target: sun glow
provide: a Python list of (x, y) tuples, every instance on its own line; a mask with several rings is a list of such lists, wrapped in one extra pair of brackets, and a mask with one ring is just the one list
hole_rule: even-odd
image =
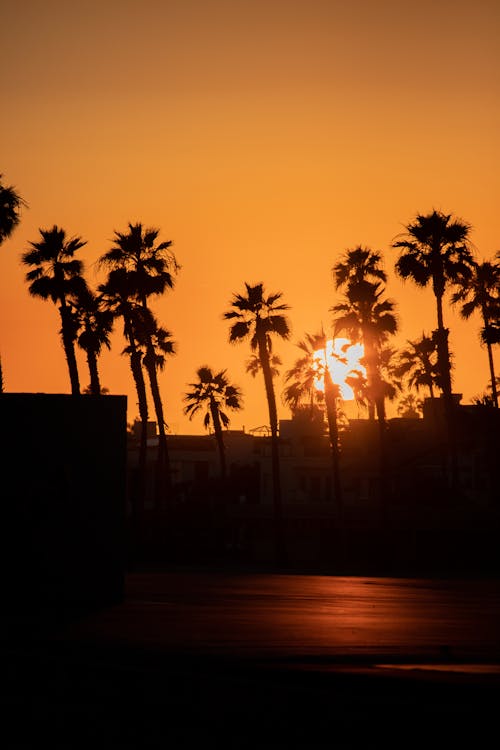
[(324, 391), (324, 383), (322, 375), (322, 368), (327, 365), (334, 383), (339, 385), (341, 396), (344, 400), (350, 400), (354, 399), (354, 394), (352, 388), (345, 382), (345, 378), (354, 372), (358, 372), (365, 376), (366, 372), (365, 367), (360, 364), (360, 360), (364, 355), (364, 349), (361, 343), (353, 344), (347, 339), (343, 338), (335, 338), (337, 339), (327, 341), (326, 352), (322, 349), (314, 352), (314, 360), (317, 364), (318, 376), (315, 382), (315, 387), (319, 390)]

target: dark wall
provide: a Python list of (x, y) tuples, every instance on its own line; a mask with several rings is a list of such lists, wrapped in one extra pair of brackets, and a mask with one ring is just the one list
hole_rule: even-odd
[(86, 608), (118, 602), (123, 596), (125, 549), (124, 537), (126, 457), (126, 396), (84, 396), (2, 393), (0, 397), (1, 463), (1, 532), (3, 593), (11, 606), (26, 609), (38, 607), (71, 607)]

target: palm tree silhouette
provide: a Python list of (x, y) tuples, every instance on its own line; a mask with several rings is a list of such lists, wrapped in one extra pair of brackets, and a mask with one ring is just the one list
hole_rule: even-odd
[(227, 474), (225, 447), (223, 436), (223, 429), (229, 426), (230, 421), (225, 409), (236, 411), (242, 409), (242, 395), (240, 390), (237, 386), (230, 384), (225, 369), (214, 373), (210, 367), (204, 365), (197, 370), (198, 381), (188, 384), (191, 390), (185, 393), (184, 398), (186, 405), (184, 409), (184, 414), (188, 415), (190, 420), (201, 410), (205, 410), (204, 425), (206, 429), (213, 428), (219, 452), (220, 470), (221, 479), (225, 479)]
[[(322, 381), (327, 416), (332, 462), (332, 475), (335, 501), (339, 509), (342, 507), (342, 489), (340, 473), (340, 453), (338, 419), (338, 400), (340, 396), (340, 386), (333, 382), (327, 359), (327, 338), (324, 331), (314, 334), (305, 333), (305, 338), (298, 342), (297, 346), (304, 354), (295, 361), (292, 368), (287, 371), (285, 378), (286, 385), (283, 395), (284, 400), (293, 410), (305, 401), (309, 402), (312, 410), (320, 400), (319, 392), (316, 384), (318, 380)], [(323, 361), (314, 358), (314, 353), (323, 351)]]
[(67, 238), (64, 230), (54, 225), (51, 230), (39, 229), (42, 239), (37, 242), (29, 242), (30, 249), (22, 254), (22, 264), (33, 268), (25, 274), (31, 296), (52, 300), (58, 307), (62, 324), (61, 333), (63, 346), (69, 371), (72, 395), (80, 394), (80, 387), (77, 363), (75, 352), (75, 342), (77, 331), (69, 300), (85, 290), (86, 283), (82, 275), (84, 266), (82, 261), (73, 255), (87, 243), (79, 237)]
[(26, 203), (13, 186), (7, 186), (2, 183), (3, 174), (0, 174), (0, 244), (10, 237), (20, 221), (20, 212), (22, 207), (27, 207)]
[[(141, 223), (129, 223), (127, 233), (115, 232), (114, 243), (111, 249), (100, 258), (100, 264), (112, 269), (124, 272), (127, 276), (130, 292), (129, 297), (143, 309), (142, 319), (136, 315), (132, 322), (141, 328), (141, 341), (146, 350), (144, 364), (148, 363), (147, 371), (153, 398), (159, 434), (158, 457), (158, 465), (164, 464), (166, 486), (171, 486), (171, 480), (168, 457), (168, 449), (163, 406), (156, 375), (156, 353), (153, 339), (156, 329), (151, 324), (151, 312), (148, 305), (149, 297), (161, 295), (168, 289), (173, 288), (179, 267), (171, 249), (172, 241), (157, 242), (160, 230), (153, 228), (144, 228)], [(147, 424), (141, 419), (143, 432)]]
[[(127, 344), (122, 353), (129, 356), (130, 366), (137, 394), (139, 414), (141, 422), (141, 429), (138, 466), (139, 482), (139, 499), (145, 499), (147, 447), (148, 405), (146, 388), (142, 366), (142, 356), (137, 339), (136, 331), (139, 308), (135, 300), (135, 289), (126, 270), (119, 268), (109, 272), (106, 282), (100, 285), (98, 289), (103, 307), (111, 313), (114, 318), (121, 318), (123, 322), (123, 334)], [(132, 505), (134, 514), (137, 510), (135, 496)]]
[(366, 368), (367, 378), (364, 392), (368, 398), (369, 416), (373, 421), (376, 410), (379, 435), (380, 489), (379, 494), (380, 508), (383, 514), (389, 493), (388, 476), (388, 452), (386, 430), (385, 398), (392, 395), (390, 384), (383, 378), (383, 371), (386, 364), (383, 347), (389, 336), (396, 333), (398, 326), (394, 312), (395, 302), (382, 296), (385, 290), (382, 282), (371, 282), (364, 279), (348, 284), (342, 301), (331, 308), (335, 316), (333, 322), (334, 336), (344, 331), (352, 342), (362, 342), (364, 347), (364, 356), (362, 362)]
[(470, 225), (443, 212), (434, 210), (426, 215), (418, 214), (413, 222), (408, 224), (404, 233), (392, 243), (392, 247), (401, 251), (395, 266), (396, 272), (403, 280), (410, 279), (423, 288), (431, 283), (436, 302), (438, 361), (443, 393), (450, 404), (452, 391), (451, 366), (448, 338), (448, 330), (445, 326), (443, 315), (443, 300), (447, 286), (470, 277), (473, 260), (469, 243)]
[(434, 332), (430, 337), (423, 333), (419, 340), (407, 340), (407, 346), (398, 352), (398, 361), (394, 368), (394, 375), (404, 381), (410, 389), (415, 389), (418, 393), (421, 388), (427, 388), (431, 399), (435, 398), (434, 388), (439, 384), (439, 373), (437, 365), (437, 338)]
[(366, 392), (369, 399), (369, 417), (374, 420), (376, 410), (382, 428), (385, 419), (385, 408), (384, 404), (386, 393), (380, 371), (381, 360), (380, 353), (383, 345), (390, 335), (395, 334), (398, 328), (397, 318), (394, 312), (395, 302), (382, 296), (385, 290), (381, 282), (373, 283), (365, 280), (349, 284), (341, 302), (334, 305), (330, 310), (335, 316), (333, 321), (334, 335), (344, 332), (352, 342), (361, 342), (364, 347), (364, 361), (367, 372), (367, 387)]
[(110, 336), (113, 328), (114, 317), (112, 312), (103, 306), (103, 299), (101, 295), (96, 295), (86, 284), (77, 294), (70, 299), (72, 312), (78, 332), (76, 340), (79, 346), (86, 354), (90, 378), (90, 386), (88, 392), (93, 395), (101, 395), (102, 391), (98, 371), (98, 358), (104, 345), (109, 350), (111, 346)]
[(231, 304), (232, 309), (224, 313), (224, 319), (234, 321), (230, 328), (229, 342), (234, 343), (249, 339), (251, 348), (258, 355), (262, 369), (268, 406), (271, 435), (274, 516), (275, 524), (276, 551), (278, 562), (284, 562), (285, 552), (282, 522), (282, 507), (277, 408), (271, 365), (272, 347), (272, 337), (277, 336), (284, 340), (290, 337), (290, 326), (287, 318), (283, 313), (289, 309), (288, 305), (281, 302), (282, 292), (266, 295), (262, 282), (252, 286), (245, 282), (246, 294), (234, 294)]
[(459, 281), (457, 290), (452, 296), (452, 303), (461, 305), (460, 312), (463, 319), (468, 319), (476, 310), (480, 313), (483, 325), (481, 332), (481, 339), (487, 348), (490, 376), (491, 391), (494, 406), (498, 409), (498, 397), (492, 347), (495, 342), (495, 320), (498, 326), (500, 306), (500, 252), (496, 260), (479, 263), (473, 262), (471, 276)]

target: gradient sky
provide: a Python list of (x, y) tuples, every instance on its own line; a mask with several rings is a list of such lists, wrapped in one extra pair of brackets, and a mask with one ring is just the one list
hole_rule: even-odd
[[(329, 307), (337, 301), (330, 270), (345, 250), (360, 244), (382, 252), (389, 275), (387, 294), (396, 300), (401, 332), (392, 342), (397, 346), (436, 327), (432, 290), (420, 290), (395, 278), (392, 240), (417, 213), (439, 209), (468, 221), (479, 260), (490, 259), (500, 247), (500, 54), (500, 2), (496, 0), (232, 0), (79, 0), (30, 0), (1, 4), (0, 81), (3, 107), (0, 119), (0, 171), (6, 184), (14, 184), (29, 205), (12, 237), (0, 247), (0, 349), (6, 391), (69, 393), (69, 377), (58, 335), (59, 321), (55, 305), (29, 297), (19, 256), (43, 229), (57, 225), (89, 242), (81, 252), (91, 286), (103, 280), (94, 263), (111, 246), (114, 231), (126, 231), (129, 221), (159, 228), (161, 240), (171, 239), (181, 269), (175, 289), (153, 305), (161, 323), (173, 332), (178, 351), (160, 376), (167, 420), (173, 432), (203, 432), (201, 417), (190, 423), (182, 414), (182, 396), (200, 364), (223, 369), (244, 392), (245, 410), (231, 418), (231, 428), (248, 430), (268, 423), (263, 383), (245, 373), (248, 345), (228, 345), (228, 326), (221, 316), (243, 284), (263, 282), (268, 292), (281, 291), (290, 307), (291, 341), (275, 346), (287, 369), (297, 356), (296, 341), (330, 323)], [(454, 310), (444, 309), (454, 358), (454, 390), (463, 394), (463, 403), (485, 390), (488, 380), (487, 354), (478, 344), (479, 319), (463, 322)], [(111, 393), (127, 394), (130, 421), (138, 414), (133, 384), (119, 327), (111, 351), (101, 356), (101, 380)], [(89, 382), (84, 359), (79, 354), (82, 386)], [(290, 417), (287, 408), (279, 405), (280, 418)]]

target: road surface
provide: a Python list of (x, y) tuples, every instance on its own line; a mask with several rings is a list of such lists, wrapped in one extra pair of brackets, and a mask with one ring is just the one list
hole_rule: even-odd
[(128, 574), (124, 604), (33, 632), (25, 622), (24, 631), (8, 651), (9, 717), (15, 724), (19, 741), (90, 742), (181, 747), (208, 744), (257, 747), (296, 744), (303, 746), (354, 747), (372, 740), (405, 748), (410, 739), (470, 740), (479, 748), (497, 730), (500, 692), (500, 583), (495, 580), (437, 580), (185, 571)]

